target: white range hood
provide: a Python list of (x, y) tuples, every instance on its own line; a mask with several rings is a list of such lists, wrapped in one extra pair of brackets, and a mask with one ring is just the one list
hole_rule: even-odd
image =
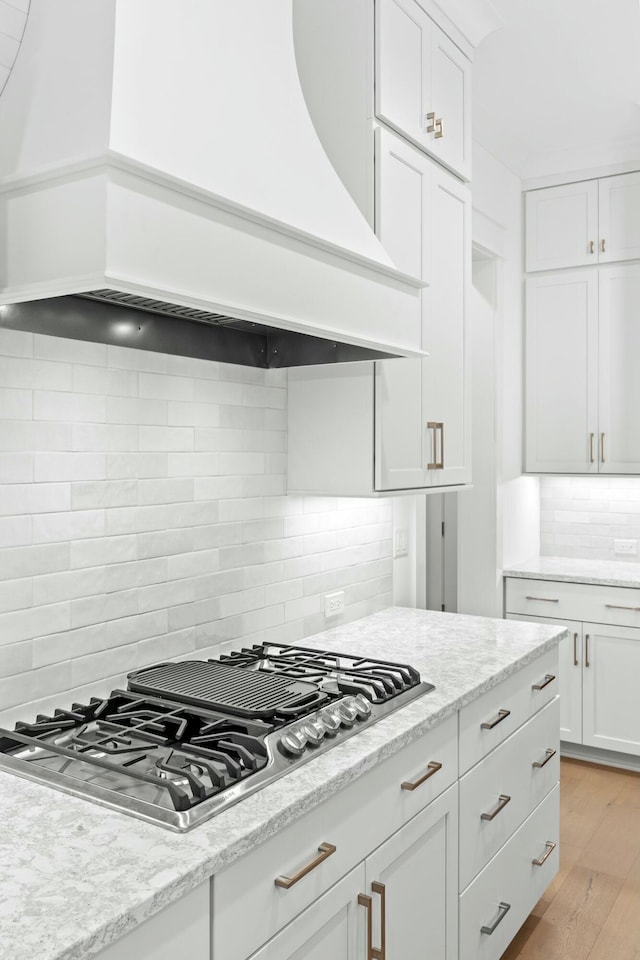
[(200, 319), (229, 317), (407, 356), (420, 353), (420, 281), (398, 272), (329, 163), (307, 111), (295, 63), (291, 0), (40, 0), (32, 0), (22, 48), (0, 101), (0, 223), (6, 242), (0, 257), (0, 304), (98, 291), (97, 296), (163, 305), (173, 304), (199, 311)]

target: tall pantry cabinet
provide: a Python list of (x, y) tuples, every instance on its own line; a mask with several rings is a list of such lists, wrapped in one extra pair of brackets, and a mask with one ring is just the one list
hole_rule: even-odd
[[(470, 192), (465, 180), (470, 174), (470, 49), (462, 50), (429, 14), (432, 4), (415, 0), (298, 0), (294, 6), (294, 28), (299, 71), (312, 118), (333, 165), (374, 229), (396, 267), (426, 284), (415, 305), (422, 318), (424, 359), (398, 359), (289, 370), (289, 423), (288, 492), (364, 496), (465, 485), (470, 482), (469, 340), (465, 326), (471, 262)], [(318, 38), (326, 40), (324, 58), (318, 55)]]
[(526, 194), (527, 280), (526, 384), (526, 439), (525, 470), (536, 473), (609, 474), (640, 474), (640, 423), (636, 414), (640, 403), (640, 379), (637, 375), (637, 358), (640, 354), (640, 261), (640, 225), (640, 172), (532, 191)]

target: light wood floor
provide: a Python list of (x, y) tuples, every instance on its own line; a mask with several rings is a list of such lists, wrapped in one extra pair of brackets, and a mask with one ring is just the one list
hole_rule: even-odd
[(503, 960), (640, 960), (640, 774), (569, 759), (561, 759), (560, 871), (504, 954)]

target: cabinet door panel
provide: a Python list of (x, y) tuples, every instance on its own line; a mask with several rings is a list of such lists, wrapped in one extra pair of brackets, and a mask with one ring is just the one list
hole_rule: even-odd
[(434, 24), (432, 36), (432, 104), (429, 108), (441, 122), (438, 127), (442, 135), (437, 137), (435, 132), (429, 134), (429, 149), (436, 158), (469, 181), (471, 175), (471, 64), (458, 47)]
[(594, 180), (527, 192), (526, 197), (526, 271), (535, 271), (593, 264), (598, 262), (598, 181)]
[(526, 470), (531, 472), (562, 473), (597, 473), (597, 350), (598, 275), (596, 270), (566, 272), (527, 279), (526, 370)]
[(583, 744), (632, 754), (640, 756), (640, 701), (637, 688), (640, 674), (640, 629), (605, 626), (601, 624), (584, 623), (583, 713)]
[(375, 490), (387, 490), (417, 488), (425, 487), (430, 482), (425, 467), (425, 449), (427, 428), (422, 416), (422, 361), (407, 359), (376, 361), (375, 389)]
[(380, 895), (371, 891), (371, 883), (378, 882), (384, 884), (386, 905), (386, 932), (387, 954), (389, 958), (410, 958), (414, 960), (454, 960), (457, 956), (457, 787), (453, 786), (387, 841), (365, 861), (367, 892), (371, 894), (374, 906), (374, 946), (379, 946), (380, 930)]
[(431, 43), (432, 21), (413, 0), (376, 0), (376, 115), (424, 147), (427, 141), (425, 116), (433, 108), (429, 106), (431, 83)]
[(600, 272), (599, 321), (599, 387), (600, 473), (636, 474), (640, 473), (640, 379), (638, 375), (638, 358), (640, 354), (640, 264), (601, 268)]
[[(640, 258), (640, 173), (636, 172), (617, 176), (604, 178), (599, 181), (599, 228), (600, 232), (599, 257), (600, 263)], [(604, 240), (604, 250), (601, 249)]]
[(348, 960), (359, 960), (364, 956), (363, 909), (357, 902), (358, 894), (364, 890), (364, 866), (360, 865), (340, 881), (328, 892), (313, 904), (279, 934), (252, 956), (251, 960)]
[(433, 449), (435, 431), (429, 431), (430, 447), (426, 452), (430, 462), (442, 461), (445, 468), (430, 471), (430, 486), (442, 486), (469, 482), (471, 478), (470, 377), (469, 341), (466, 335), (466, 315), (470, 274), (470, 198), (468, 189), (445, 171), (433, 165), (432, 222), (432, 283), (423, 293), (423, 345), (430, 355), (423, 363), (423, 422), (443, 423), (442, 436), (437, 438), (437, 450)]

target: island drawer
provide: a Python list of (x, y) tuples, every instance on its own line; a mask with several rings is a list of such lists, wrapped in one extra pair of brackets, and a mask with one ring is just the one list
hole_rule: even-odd
[(586, 621), (620, 626), (640, 626), (640, 588), (635, 588), (507, 577), (506, 581), (505, 602), (505, 613), (511, 613), (545, 617), (550, 619)]
[(503, 741), (547, 703), (558, 694), (558, 650), (557, 645), (516, 673), (512, 675), (460, 710), (460, 730), (459, 755), (460, 773), (463, 774)]
[(559, 738), (560, 700), (556, 697), (493, 752), (466, 774), (460, 781), (460, 891), (464, 889), (511, 836), (559, 780)]
[[(213, 879), (215, 919), (213, 934), (213, 956), (231, 960), (243, 960), (275, 934), (397, 830), (457, 780), (457, 714), (453, 715), (318, 806), (253, 849)], [(274, 883), (277, 877), (294, 877), (319, 858), (320, 863), (287, 889)], [(367, 732), (383, 741), (388, 737), (388, 724), (383, 721)], [(322, 847), (324, 843), (336, 848), (333, 853)], [(302, 777), (309, 766), (292, 775)], [(267, 802), (268, 788), (260, 797)], [(245, 802), (261, 802), (256, 796)]]
[(559, 858), (559, 785), (556, 785), (502, 849), (490, 862), (460, 897), (459, 931), (459, 960), (498, 960), (558, 870)]

